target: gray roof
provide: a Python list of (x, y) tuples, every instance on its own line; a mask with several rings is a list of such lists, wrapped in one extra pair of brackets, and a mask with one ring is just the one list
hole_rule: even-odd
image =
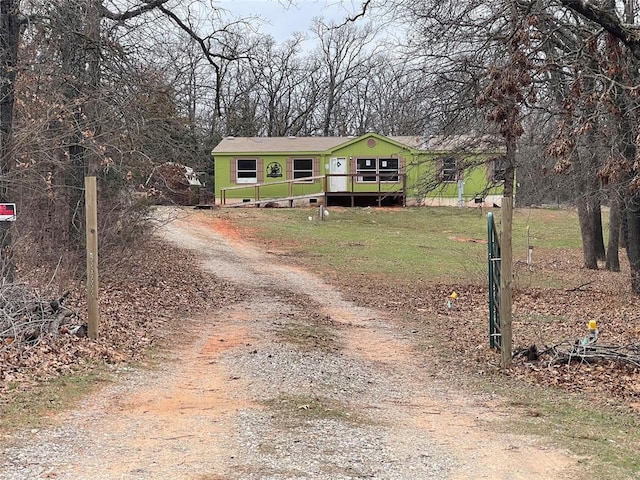
[(466, 134), (468, 135), (431, 136), (425, 143), (422, 149), (436, 151), (456, 151), (475, 150), (494, 151), (502, 147), (501, 138), (490, 135), (486, 135)]
[[(294, 152), (321, 153), (353, 140), (358, 137), (323, 137), (319, 136), (307, 137), (299, 137), (291, 136), (289, 137), (226, 137), (213, 149), (213, 153), (261, 153)], [(390, 136), (389, 139), (411, 148), (422, 149), (426, 147), (426, 142), (424, 138), (419, 136)]]
[(422, 136), (390, 136), (389, 138), (399, 143), (407, 146), (414, 149), (420, 150), (424, 150), (428, 148), (428, 144), (429, 140)]
[(213, 153), (253, 153), (286, 152), (323, 152), (353, 139), (353, 137), (226, 137), (213, 149)]
[[(339, 146), (355, 139), (357, 137), (323, 137), (319, 136), (305, 137), (289, 136), (291, 137), (226, 137), (213, 149), (212, 153), (252, 154), (288, 152), (295, 153), (321, 153)], [(496, 148), (496, 138), (491, 136), (462, 135), (454, 136), (434, 136), (427, 138), (420, 136), (390, 136), (389, 139), (413, 149), (428, 151), (454, 151), (474, 149), (491, 150)]]

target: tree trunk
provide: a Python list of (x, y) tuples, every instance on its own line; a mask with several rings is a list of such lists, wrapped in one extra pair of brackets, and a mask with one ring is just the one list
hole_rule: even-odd
[(603, 261), (606, 259), (606, 252), (604, 242), (603, 226), (602, 221), (601, 202), (595, 195), (592, 202), (591, 213), (593, 217), (593, 232), (594, 252), (597, 259)]
[(326, 110), (322, 126), (323, 136), (329, 136), (330, 133), (331, 121), (334, 109), (335, 109), (335, 88), (336, 90), (335, 82), (333, 78), (331, 78), (328, 87), (326, 106)]
[(590, 269), (597, 270), (598, 268), (594, 239), (594, 218), (593, 213), (591, 210), (592, 206), (584, 194), (581, 194), (576, 200), (579, 221), (582, 241), (584, 265), (585, 268)]
[(500, 283), (500, 313), (501, 355), (501, 368), (510, 368), (512, 359), (512, 283), (513, 279), (512, 266), (512, 231), (513, 197), (515, 178), (515, 156), (517, 145), (517, 139), (515, 135), (509, 134), (505, 136), (506, 150), (505, 161), (506, 165), (503, 197), (502, 202), (502, 213), (500, 243), (501, 252)]
[(606, 257), (602, 221), (600, 192), (601, 188), (600, 181), (597, 173), (600, 167), (598, 155), (594, 146), (599, 142), (592, 130), (587, 135), (587, 147), (589, 150), (586, 154), (585, 183), (592, 225), (591, 230), (594, 254), (596, 259), (604, 261)]
[(609, 202), (610, 208), (609, 233), (609, 238), (606, 255), (606, 269), (615, 272), (620, 272), (619, 253), (619, 243), (621, 227), (621, 204), (622, 204), (620, 196), (616, 189), (611, 189)]
[[(587, 103), (580, 112), (588, 118), (593, 118), (594, 128), (588, 131), (580, 148), (580, 152), (575, 154), (574, 173), (579, 218), (583, 243), (584, 266), (589, 269), (598, 269), (597, 260), (604, 260), (605, 256), (599, 195), (600, 187), (597, 175), (599, 158), (597, 152), (598, 139), (595, 130), (599, 128), (599, 121), (593, 105)], [(596, 90), (594, 78), (587, 77), (584, 83), (586, 92), (590, 93)], [(598, 65), (592, 60), (588, 68), (594, 72), (598, 71)]]
[(620, 232), (620, 237), (619, 243), (621, 248), (626, 250), (627, 246), (626, 242), (628, 237), (628, 223), (626, 211), (626, 202), (625, 197), (622, 197), (620, 208), (621, 225)]
[(626, 225), (627, 225), (625, 242), (627, 247), (627, 255), (630, 265), (632, 290), (635, 294), (640, 295), (640, 195), (636, 195), (631, 198), (626, 210)]
[(585, 268), (596, 270), (598, 269), (594, 238), (595, 234), (594, 230), (595, 226), (594, 220), (595, 216), (593, 211), (594, 203), (590, 197), (595, 194), (589, 190), (589, 177), (590, 173), (585, 161), (578, 152), (574, 152), (572, 156), (573, 173), (576, 198), (576, 204), (579, 221), (582, 242), (584, 265)]

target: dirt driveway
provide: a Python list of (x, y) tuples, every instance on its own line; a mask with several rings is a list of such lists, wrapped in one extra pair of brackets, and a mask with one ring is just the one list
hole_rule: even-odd
[(5, 479), (246, 479), (528, 479), (568, 478), (579, 473), (578, 460), (536, 438), (499, 433), (505, 417), (496, 413), (494, 397), (464, 394), (434, 374), (428, 353), (415, 351), (414, 332), (379, 311), (361, 308), (342, 299), (339, 292), (308, 272), (278, 263), (278, 259), (240, 240), (214, 212), (186, 212), (161, 229), (167, 240), (198, 252), (202, 267), (234, 284), (244, 292), (243, 300), (200, 319), (184, 322), (193, 341), (177, 346), (165, 363), (157, 369), (124, 372), (121, 381), (86, 400), (82, 408), (62, 418), (59, 427), (26, 434), (22, 444), (5, 450), (0, 457), (0, 478)]

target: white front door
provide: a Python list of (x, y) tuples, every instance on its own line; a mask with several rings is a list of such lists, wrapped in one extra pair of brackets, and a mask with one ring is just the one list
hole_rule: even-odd
[(333, 175), (335, 174), (341, 176), (330, 176), (329, 192), (342, 192), (347, 191), (347, 158), (330, 158), (330, 168), (329, 173)]

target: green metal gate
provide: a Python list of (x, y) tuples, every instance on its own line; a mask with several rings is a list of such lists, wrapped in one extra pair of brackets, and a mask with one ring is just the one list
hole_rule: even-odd
[(500, 271), (501, 255), (499, 238), (492, 212), (488, 212), (488, 270), (489, 292), (489, 339), (490, 347), (500, 349), (501, 343), (499, 306), (500, 308)]

